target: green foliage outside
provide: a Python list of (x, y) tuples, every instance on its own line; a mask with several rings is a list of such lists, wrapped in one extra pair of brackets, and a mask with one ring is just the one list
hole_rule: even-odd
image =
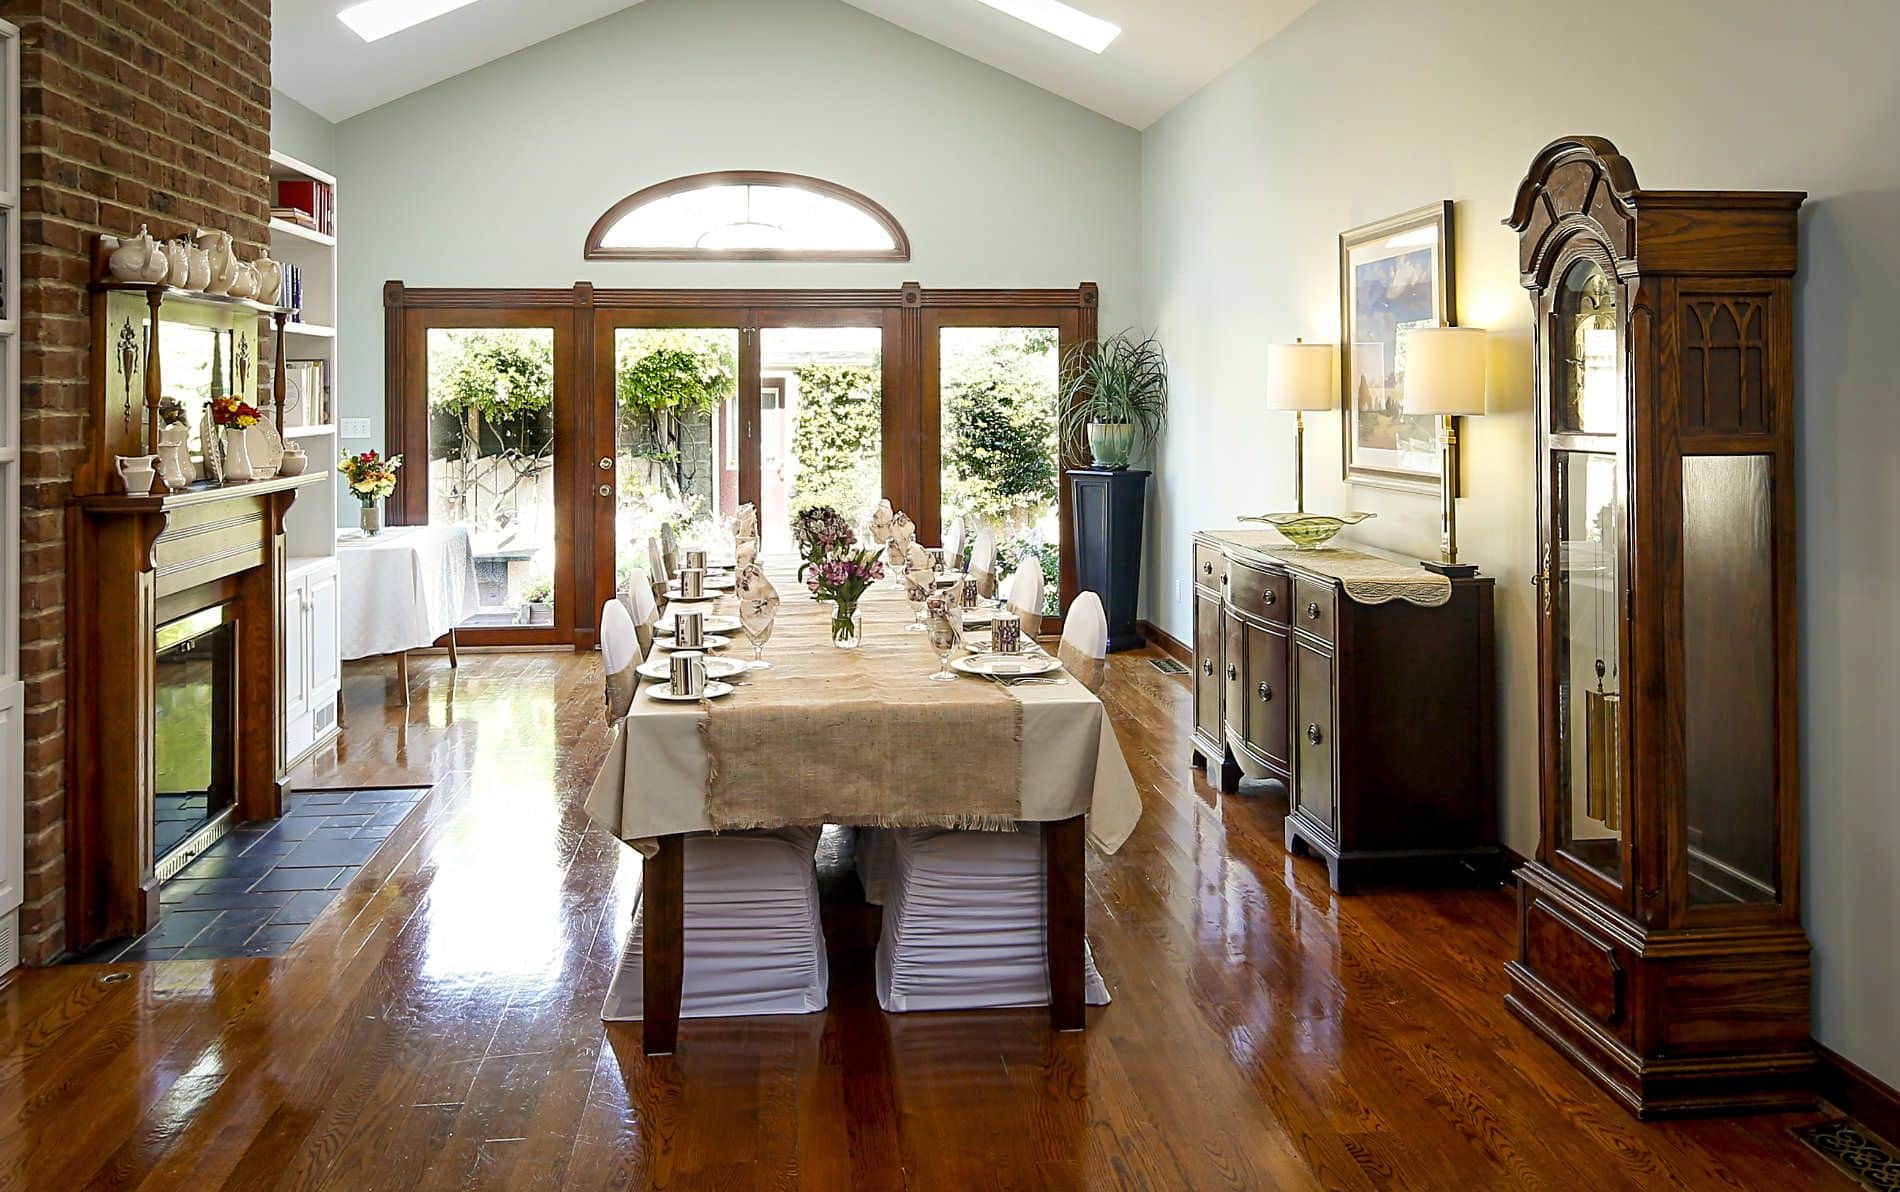
[[(433, 330), (429, 336), (430, 457), (461, 464), (451, 497), (462, 506), (459, 515), (466, 520), (476, 511), (490, 512), (510, 503), (525, 484), (531, 493), (535, 479), (552, 467), (554, 446), (552, 334), (532, 330)], [(476, 467), (484, 460), (498, 466)]]
[(868, 512), (880, 489), (882, 404), (880, 371), (876, 367), (829, 364), (805, 364), (796, 369), (798, 412), (791, 446), (799, 467), (789, 502), (793, 513), (817, 506), (831, 506), (851, 519)]
[(736, 361), (732, 332), (690, 329), (638, 329), (616, 335), (616, 385), (618, 441), (624, 454), (655, 461), (664, 467), (675, 494), (686, 492), (700, 462), (686, 459), (681, 449), (681, 434), (687, 420), (707, 417), (736, 392)]
[(995, 525), (1006, 534), (1033, 527), (1057, 500), (1055, 333), (1053, 329), (1026, 329), (995, 332), (980, 349), (946, 359), (942, 389), (944, 437), (942, 482), (945, 509), (973, 521)]

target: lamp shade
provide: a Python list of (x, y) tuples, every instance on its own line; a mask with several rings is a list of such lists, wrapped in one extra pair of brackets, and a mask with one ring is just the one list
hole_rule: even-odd
[(1267, 380), (1266, 409), (1286, 411), (1320, 411), (1333, 407), (1333, 364), (1334, 350), (1331, 345), (1299, 342), (1291, 344), (1269, 344), (1267, 350)]
[(1479, 327), (1418, 327), (1405, 334), (1403, 407), (1406, 413), (1433, 415), (1482, 415), (1486, 408), (1486, 357), (1487, 333)]

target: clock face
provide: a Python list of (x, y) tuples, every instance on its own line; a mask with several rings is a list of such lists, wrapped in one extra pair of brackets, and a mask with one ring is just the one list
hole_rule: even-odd
[(1552, 347), (1556, 359), (1553, 371), (1552, 429), (1560, 432), (1618, 434), (1624, 426), (1625, 392), (1617, 288), (1598, 263), (1588, 259), (1575, 262), (1565, 273), (1556, 295)]

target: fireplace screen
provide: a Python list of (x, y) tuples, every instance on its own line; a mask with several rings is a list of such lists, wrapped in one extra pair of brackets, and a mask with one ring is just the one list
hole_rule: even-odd
[(155, 722), (155, 765), (154, 863), (171, 853), (234, 802), (236, 627), (220, 605), (169, 623), (158, 629)]

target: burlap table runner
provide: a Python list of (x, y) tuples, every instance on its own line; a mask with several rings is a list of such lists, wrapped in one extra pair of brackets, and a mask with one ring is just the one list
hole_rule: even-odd
[(1409, 561), (1397, 561), (1341, 547), (1302, 549), (1291, 546), (1274, 530), (1213, 531), (1212, 536), (1271, 557), (1293, 567), (1339, 581), (1349, 597), (1359, 604), (1373, 605), (1399, 599), (1425, 608), (1445, 605), (1452, 596), (1452, 583), (1444, 576), (1430, 572)]
[[(929, 680), (938, 663), (925, 634), (904, 631), (912, 613), (904, 594), (883, 581), (863, 597), (863, 644), (856, 650), (840, 650), (831, 643), (831, 605), (814, 602), (794, 576), (774, 570), (772, 578), (785, 598), (766, 655), (773, 667), (739, 677), (746, 685), (729, 697), (707, 704), (699, 726), (710, 761), (706, 808), (716, 830), (832, 823), (1001, 830), (1013, 826), (1021, 804), (1023, 708), (1013, 693), (1001, 684), (966, 679), (952, 684)], [(788, 793), (826, 790), (822, 806), (787, 806)], [(735, 635), (735, 656), (748, 655), (743, 637)], [(716, 612), (733, 612), (731, 600), (721, 600)]]

